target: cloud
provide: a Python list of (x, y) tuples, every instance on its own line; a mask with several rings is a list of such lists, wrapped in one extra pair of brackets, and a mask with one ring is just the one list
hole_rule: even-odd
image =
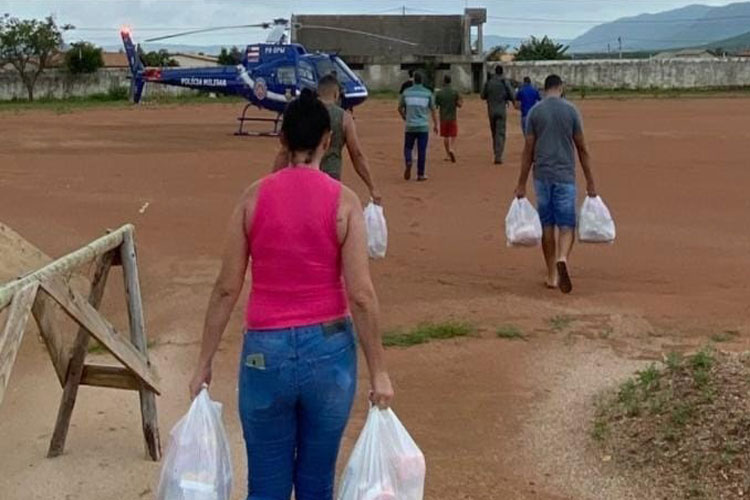
[[(324, 2), (316, 0), (291, 0), (280, 2), (262, 2), (255, 0), (0, 0), (0, 12), (6, 12), (19, 17), (43, 17), (52, 13), (61, 23), (71, 23), (82, 29), (68, 35), (68, 39), (88, 39), (100, 44), (113, 45), (118, 43), (118, 28), (123, 25), (131, 26), (136, 37), (144, 38), (195, 28), (264, 22), (277, 17), (287, 17), (292, 13), (396, 13), (406, 3), (410, 14), (457, 13), (463, 11), (464, 4), (487, 7), (490, 15), (507, 19), (490, 19), (484, 32), (507, 36), (550, 35), (554, 37), (573, 38), (597, 24), (576, 22), (583, 19), (611, 20), (644, 12), (655, 12), (684, 6), (695, 2), (688, 0), (630, 0), (626, 1), (600, 0), (491, 0), (480, 1), (438, 0), (331, 0)], [(200, 45), (213, 44), (240, 44), (263, 40), (265, 34), (257, 30), (239, 30), (202, 35), (178, 40), (182, 43)], [(732, 2), (725, 0), (703, 0), (706, 5), (721, 5)], [(551, 19), (564, 22), (527, 21), (518, 18)]]

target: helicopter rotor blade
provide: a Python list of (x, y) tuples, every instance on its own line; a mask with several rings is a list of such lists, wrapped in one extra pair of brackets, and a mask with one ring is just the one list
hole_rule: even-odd
[(366, 36), (386, 41), (394, 42), (412, 46), (417, 46), (420, 44), (401, 39), (353, 29), (318, 25), (298, 24), (294, 26), (297, 29), (310, 29), (334, 31), (358, 35)]
[(261, 28), (266, 29), (274, 25), (271, 23), (260, 23), (256, 24), (240, 25), (214, 27), (201, 29), (182, 32), (152, 38), (144, 40), (144, 43), (160, 41), (168, 39), (191, 35), (211, 32), (215, 31), (254, 28)]

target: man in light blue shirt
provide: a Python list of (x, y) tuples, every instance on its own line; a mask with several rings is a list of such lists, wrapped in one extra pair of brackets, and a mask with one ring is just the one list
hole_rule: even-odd
[(432, 119), (434, 132), (438, 134), (438, 122), (434, 94), (423, 85), (423, 75), (417, 72), (414, 76), (414, 85), (404, 90), (400, 97), (398, 110), (405, 123), (405, 140), (404, 149), (405, 165), (404, 179), (408, 181), (411, 177), (412, 161), (412, 152), (416, 141), (418, 150), (418, 181), (426, 181), (426, 158), (430, 126), (430, 115)]

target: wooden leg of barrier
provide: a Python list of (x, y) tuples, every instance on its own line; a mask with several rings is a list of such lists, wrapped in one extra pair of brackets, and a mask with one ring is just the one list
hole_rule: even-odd
[(33, 282), (16, 292), (12, 299), (9, 312), (4, 329), (0, 331), (0, 404), (2, 401), (4, 394), (16, 356), (22, 340), (26, 324), (30, 315), (31, 308), (39, 286), (38, 282)]
[[(88, 350), (89, 332), (81, 326), (77, 333), (72, 351), (72, 355), (69, 363), (55, 427), (48, 452), (48, 458), (57, 457), (63, 453), (70, 422), (83, 372), (85, 358)], [(109, 272), (113, 262), (115, 249), (101, 256), (98, 261), (89, 296), (89, 302), (96, 310), (100, 306), (106, 285)]]
[[(144, 314), (143, 309), (133, 231), (127, 231), (124, 235), (123, 242), (120, 248), (120, 256), (123, 268), (128, 309), (131, 341), (136, 348), (148, 359)], [(142, 425), (147, 453), (152, 460), (159, 461), (161, 456), (161, 445), (158, 425), (155, 394), (142, 385), (139, 391), (141, 405)]]

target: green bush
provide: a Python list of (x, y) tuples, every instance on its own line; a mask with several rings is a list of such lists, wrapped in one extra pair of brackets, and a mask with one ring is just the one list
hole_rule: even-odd
[(65, 53), (65, 65), (69, 72), (73, 74), (80, 74), (93, 73), (104, 66), (102, 54), (102, 49), (88, 42), (79, 42), (71, 45), (70, 49)]

